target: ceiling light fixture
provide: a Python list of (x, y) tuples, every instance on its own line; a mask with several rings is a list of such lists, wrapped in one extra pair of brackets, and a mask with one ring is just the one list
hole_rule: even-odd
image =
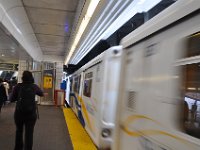
[(91, 0), (86, 13), (80, 25), (77, 33), (75, 37), (74, 41), (72, 45), (69, 53), (66, 60), (65, 59), (65, 63), (66, 65), (69, 61), (72, 55), (75, 50), (78, 43), (83, 33), (91, 18), (100, 0)]

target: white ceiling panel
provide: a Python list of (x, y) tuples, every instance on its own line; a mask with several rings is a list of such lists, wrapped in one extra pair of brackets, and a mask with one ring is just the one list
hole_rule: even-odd
[[(49, 44), (44, 43), (40, 43), (41, 48), (42, 47), (55, 47), (62, 48), (66, 48), (65, 45), (67, 44), (63, 43), (54, 43), (56, 42)], [(47, 45), (48, 45), (49, 46), (47, 46)]]
[(22, 0), (22, 2), (24, 6), (28, 16), (33, 28), (35, 34), (42, 50), (45, 55), (60, 55), (66, 53), (67, 45), (71, 32), (74, 21), (75, 16), (77, 7), (80, 1), (76, 0)]
[(65, 38), (61, 36), (56, 36), (48, 35), (40, 34), (36, 34), (36, 36), (39, 42), (44, 42), (48, 41), (51, 42), (49, 41), (64, 43), (65, 42)]
[(46, 51), (42, 52), (45, 54), (43, 55), (50, 55), (63, 56), (64, 54), (64, 52), (62, 52), (50, 51), (44, 52)]
[(57, 47), (41, 47), (44, 52), (46, 51), (47, 53), (47, 51), (54, 52), (52, 51), (58, 52), (62, 52), (62, 49)]
[(39, 33), (47, 34), (56, 35), (65, 36), (69, 36), (70, 34), (69, 32), (65, 30), (65, 26), (63, 25), (59, 25), (43, 24), (33, 24), (33, 28), (36, 34)]
[(77, 4), (78, 0), (23, 0), (24, 4), (28, 7), (38, 7), (52, 9), (62, 10), (75, 11), (76, 9)]
[(39, 41), (40, 46), (42, 47), (46, 46), (46, 47), (50, 46), (51, 47), (64, 47), (62, 46), (67, 44), (64, 42), (58, 42), (44, 41), (46, 42), (42, 41), (44, 42)]
[(35, 8), (28, 8), (27, 10), (28, 16), (29, 14), (30, 21), (32, 24), (36, 23), (43, 24), (60, 25), (67, 25), (70, 29), (72, 25), (71, 26), (74, 16), (74, 12), (60, 11), (47, 9)]

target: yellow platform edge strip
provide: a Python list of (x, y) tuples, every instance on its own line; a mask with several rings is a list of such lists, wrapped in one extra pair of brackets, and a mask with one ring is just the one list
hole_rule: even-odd
[(63, 108), (63, 111), (65, 119), (68, 129), (69, 133), (72, 143), (74, 150), (97, 150), (97, 149), (90, 138), (88, 134), (87, 134), (85, 129), (83, 128), (78, 119), (75, 115), (73, 111), (69, 108)]

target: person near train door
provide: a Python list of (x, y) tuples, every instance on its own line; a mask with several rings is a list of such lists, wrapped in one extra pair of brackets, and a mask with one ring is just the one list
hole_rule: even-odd
[(3, 84), (5, 88), (7, 97), (6, 102), (8, 100), (9, 96), (8, 92), (9, 90), (9, 85), (7, 80), (5, 79), (3, 83)]
[(3, 84), (3, 80), (4, 79), (0, 78), (0, 112), (1, 114), (1, 109), (3, 105), (7, 99), (6, 91), (4, 85)]
[[(34, 83), (34, 79), (31, 72), (27, 71), (24, 71), (22, 77), (22, 83), (18, 83), (14, 88), (11, 94), (10, 100), (11, 102), (15, 102), (16, 100), (16, 106), (15, 110), (14, 117), (16, 128), (15, 146), (15, 150), (32, 150), (33, 140), (33, 134), (34, 128), (37, 118), (37, 105), (35, 101), (35, 97), (36, 95), (40, 96), (44, 95), (41, 89), (35, 84)], [(23, 143), (23, 127), (25, 127), (25, 140), (23, 145)]]

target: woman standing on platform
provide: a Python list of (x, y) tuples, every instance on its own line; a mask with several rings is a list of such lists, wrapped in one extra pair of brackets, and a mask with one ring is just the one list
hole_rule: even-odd
[[(15, 148), (14, 150), (28, 150), (32, 150), (33, 140), (33, 132), (37, 117), (37, 105), (35, 101), (35, 95), (42, 96), (43, 96), (43, 93), (41, 89), (35, 84), (34, 83), (34, 79), (31, 72), (27, 71), (24, 71), (22, 77), (22, 83), (18, 83), (14, 88), (11, 95), (10, 100), (12, 102), (17, 101), (15, 110), (14, 117), (16, 128)], [(25, 126), (25, 136), (24, 149), (23, 148), (23, 126)]]
[(7, 97), (5, 87), (4, 87), (2, 78), (0, 78), (0, 112), (1, 114), (1, 109), (4, 103), (7, 99)]

